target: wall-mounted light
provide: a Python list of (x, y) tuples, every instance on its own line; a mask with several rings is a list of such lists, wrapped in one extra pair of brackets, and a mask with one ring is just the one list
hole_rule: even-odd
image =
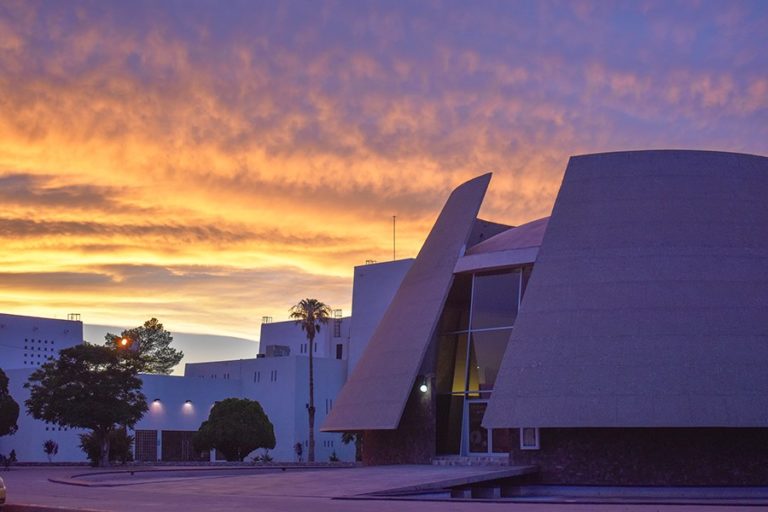
[(428, 391), (428, 387), (426, 377), (423, 377), (419, 389), (422, 393), (426, 393)]
[(153, 404), (159, 405), (161, 402), (162, 401), (158, 398), (156, 398), (153, 400)]
[(186, 400), (184, 403), (185, 406), (190, 406), (192, 405), (192, 401), (190, 400)]

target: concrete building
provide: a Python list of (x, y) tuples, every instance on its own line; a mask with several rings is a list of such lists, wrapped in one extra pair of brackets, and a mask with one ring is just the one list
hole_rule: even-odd
[(5, 314), (0, 314), (0, 368), (35, 368), (54, 357), (60, 349), (67, 348), (83, 342), (83, 327), (78, 315), (70, 315), (71, 319), (65, 320)]
[[(231, 397), (247, 398), (259, 401), (274, 426), (277, 444), (269, 453), (275, 461), (293, 461), (297, 459), (294, 447), (298, 442), (304, 446), (303, 458), (308, 447), (308, 348), (305, 333), (293, 321), (262, 323), (259, 353), (252, 359), (228, 360), (186, 364), (184, 376), (142, 375), (143, 390), (150, 409), (135, 426), (134, 458), (143, 461), (165, 461), (216, 460), (216, 453), (195, 453), (190, 440), (216, 401)], [(315, 341), (314, 357), (316, 424), (316, 461), (327, 461), (333, 456), (350, 461), (355, 458), (355, 446), (341, 443), (341, 434), (320, 432), (319, 427), (332, 408), (337, 394), (346, 380), (351, 354), (361, 354), (369, 339), (371, 327), (376, 325), (412, 260), (395, 261), (355, 267), (353, 311), (360, 311), (358, 324), (336, 310), (332, 319), (321, 330)], [(44, 362), (54, 358), (59, 350), (82, 342), (82, 322), (0, 314), (0, 365), (9, 377), (11, 393), (22, 408), (18, 433), (0, 438), (0, 454), (15, 450), (19, 461), (47, 461), (41, 445), (48, 439), (56, 441), (60, 450), (54, 461), (85, 461), (85, 455), (78, 447), (81, 430), (64, 428), (37, 421), (25, 414), (23, 402), (29, 397), (29, 391), (23, 387), (32, 372)]]
[[(351, 461), (354, 449), (340, 444), (338, 432), (363, 432), (365, 463), (428, 463), (445, 457), (538, 466), (541, 483), (608, 485), (768, 485), (768, 271), (768, 157), (695, 151), (639, 151), (571, 157), (551, 216), (514, 227), (477, 219), (491, 174), (472, 179), (452, 192), (416, 259), (355, 267), (351, 318), (337, 315), (320, 334), (315, 353), (318, 460), (336, 455)], [(144, 391), (152, 406), (136, 428), (136, 457), (145, 460), (184, 460), (202, 456), (189, 451), (189, 439), (216, 400), (235, 395), (259, 400), (274, 423), (278, 444), (272, 454), (276, 460), (294, 460), (293, 445), (307, 439), (307, 349), (305, 336), (293, 322), (263, 323), (260, 353), (254, 359), (188, 364), (184, 377), (144, 376)], [(75, 434), (24, 418), (18, 435), (0, 439), (0, 453), (14, 447), (22, 460), (44, 460), (41, 444), (47, 437), (70, 440)], [(16, 401), (25, 399), (21, 386), (37, 363), (37, 350), (21, 352), (20, 369), (8, 371)], [(83, 454), (66, 452), (74, 461)]]
[(83, 454), (77, 446), (79, 442), (76, 433), (68, 429), (32, 420), (26, 413), (23, 402), (29, 394), (23, 387), (33, 370), (57, 356), (59, 350), (83, 343), (83, 327), (78, 315), (69, 315), (70, 319), (65, 320), (6, 314), (0, 314), (0, 366), (9, 377), (9, 391), (20, 406), (19, 432), (12, 436), (0, 436), (0, 453), (7, 455), (11, 450), (15, 450), (19, 460), (25, 460), (26, 454), (33, 448), (40, 453), (35, 455), (34, 460), (46, 460), (41, 444), (48, 439), (60, 440), (60, 456), (75, 460), (84, 459)]
[(326, 431), (364, 431), (364, 457), (367, 463), (427, 463), (441, 456), (501, 457), (515, 464), (538, 464), (540, 482), (579, 484), (768, 485), (768, 340), (768, 157), (695, 151), (640, 151), (572, 157), (550, 217), (502, 232), (481, 242), (473, 238), (483, 224), (476, 217), (491, 176), (480, 176), (454, 190), (322, 427)]

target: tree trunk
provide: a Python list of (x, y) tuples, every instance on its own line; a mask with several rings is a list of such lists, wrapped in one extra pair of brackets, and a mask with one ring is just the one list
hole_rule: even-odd
[(110, 444), (108, 431), (101, 434), (101, 446), (100, 461), (99, 466), (104, 467), (110, 466), (109, 455)]
[(313, 357), (313, 344), (314, 336), (310, 336), (308, 345), (309, 351), (309, 395), (308, 418), (309, 423), (308, 448), (308, 453), (307, 458), (308, 462), (315, 462), (315, 449), (314, 426), (315, 415), (314, 396), (314, 380)]

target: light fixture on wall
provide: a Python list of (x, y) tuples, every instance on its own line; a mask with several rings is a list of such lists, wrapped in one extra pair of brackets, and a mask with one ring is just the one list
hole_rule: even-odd
[(192, 401), (190, 400), (186, 400), (184, 403), (185, 406), (190, 406), (192, 405)]
[(158, 398), (156, 398), (153, 400), (153, 404), (158, 404), (158, 406), (161, 402), (162, 401)]
[(419, 389), (422, 393), (426, 393), (428, 390), (427, 380), (426, 377), (423, 377), (421, 383), (419, 387)]

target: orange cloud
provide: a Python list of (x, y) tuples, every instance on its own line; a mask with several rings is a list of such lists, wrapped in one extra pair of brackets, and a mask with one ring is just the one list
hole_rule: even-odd
[(310, 295), (349, 310), (351, 267), (368, 259), (387, 260), (391, 246), (391, 215), (398, 215), (398, 255), (415, 256), (447, 193), (461, 181), (490, 170), (495, 176), (481, 216), (514, 225), (548, 214), (570, 154), (644, 147), (693, 147), (767, 153), (765, 11), (747, 4), (735, 10), (690, 6), (691, 20), (681, 20), (673, 5), (607, 6), (600, 3), (460, 6), (438, 12), (427, 5), (409, 6), (245, 4), (215, 10), (199, 4), (64, 5), (24, 2), (4, 6), (0, 21), (0, 199), (6, 207), (0, 215), (0, 262), (7, 273), (0, 289), (0, 308), (11, 313), (62, 315), (75, 307), (87, 322), (129, 325), (155, 315), (176, 329), (254, 336), (260, 315), (284, 318), (289, 301)]

